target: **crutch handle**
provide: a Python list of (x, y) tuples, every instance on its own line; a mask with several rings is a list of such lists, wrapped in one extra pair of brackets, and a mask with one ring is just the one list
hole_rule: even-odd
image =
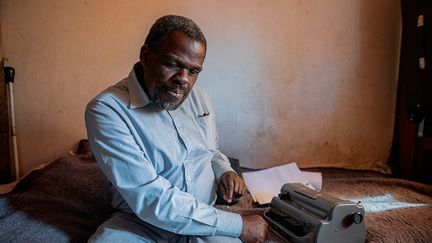
[(13, 83), (14, 81), (15, 73), (15, 69), (13, 67), (7, 66), (5, 67), (4, 68), (5, 78), (5, 82), (9, 83)]

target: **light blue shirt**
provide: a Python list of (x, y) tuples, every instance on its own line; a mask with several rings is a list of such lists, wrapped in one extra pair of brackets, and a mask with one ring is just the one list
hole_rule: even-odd
[(226, 156), (218, 150), (214, 112), (209, 100), (203, 89), (196, 85), (181, 106), (171, 111), (155, 109), (137, 79), (133, 69), (128, 77), (103, 92), (91, 101), (86, 108), (85, 118), (89, 142), (98, 163), (113, 186), (113, 206), (122, 211), (135, 213), (142, 220), (164, 230), (184, 235), (222, 235), (238, 237), (242, 229), (242, 220), (240, 215), (213, 208), (216, 196), (216, 186), (222, 174), (228, 171), (233, 171)]

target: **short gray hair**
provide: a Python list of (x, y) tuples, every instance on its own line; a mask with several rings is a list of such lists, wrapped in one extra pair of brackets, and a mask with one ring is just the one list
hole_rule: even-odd
[(161, 48), (163, 42), (168, 38), (169, 34), (175, 31), (180, 31), (186, 34), (190, 38), (203, 44), (206, 49), (207, 43), (203, 33), (200, 29), (192, 20), (182, 16), (172, 15), (167, 15), (158, 19), (152, 26), (148, 34), (144, 44), (148, 46), (151, 51), (156, 52)]

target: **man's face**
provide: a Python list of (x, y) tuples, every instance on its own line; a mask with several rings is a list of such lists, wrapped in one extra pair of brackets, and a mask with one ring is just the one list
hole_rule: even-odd
[(153, 52), (145, 45), (141, 54), (140, 61), (144, 69), (144, 84), (147, 94), (152, 102), (161, 108), (168, 110), (175, 110), (185, 100), (195, 83), (199, 73), (202, 69), (202, 65), (205, 57), (205, 46), (200, 42), (195, 41), (182, 32), (176, 31), (171, 33), (163, 43), (161, 47), (157, 52)]

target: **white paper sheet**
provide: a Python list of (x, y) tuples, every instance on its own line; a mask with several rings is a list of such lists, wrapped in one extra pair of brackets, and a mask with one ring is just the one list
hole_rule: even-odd
[[(288, 164), (258, 171), (252, 172), (247, 172), (243, 173), (243, 177), (245, 181), (247, 187), (256, 202), (260, 204), (265, 204), (270, 203), (273, 197), (278, 195), (283, 184), (288, 183), (301, 183), (313, 189), (315, 189), (308, 180), (309, 175), (315, 179), (322, 177), (321, 175), (305, 173), (301, 172), (296, 163), (293, 162)], [(318, 183), (319, 185), (322, 183)]]
[(321, 172), (310, 172), (302, 171), (302, 173), (307, 179), (314, 188), (318, 190), (321, 190), (322, 186), (322, 176)]

